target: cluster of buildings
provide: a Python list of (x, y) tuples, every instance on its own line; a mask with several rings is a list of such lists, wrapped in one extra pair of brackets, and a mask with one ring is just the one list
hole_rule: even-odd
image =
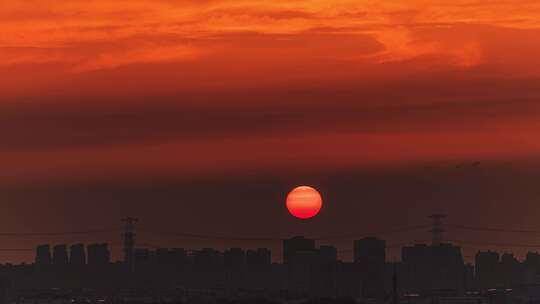
[(510, 288), (520, 286), (532, 286), (540, 283), (540, 254), (536, 252), (528, 252), (522, 262), (517, 259), (513, 254), (505, 253), (501, 255), (497, 252), (491, 251), (481, 251), (476, 254), (475, 261), (475, 287), (479, 289), (488, 289), (496, 287), (505, 287)]
[(92, 266), (107, 265), (111, 262), (111, 254), (107, 243), (102, 243), (98, 244), (91, 244), (85, 247), (85, 244), (77, 244), (71, 245), (68, 254), (68, 246), (64, 244), (55, 245), (51, 250), (51, 245), (41, 245), (37, 246), (36, 251), (35, 264), (37, 268), (44, 269), (51, 268), (53, 265), (57, 268), (65, 268), (69, 266), (81, 266), (88, 265)]
[(283, 241), (282, 263), (273, 263), (271, 250), (264, 248), (246, 250), (239, 248), (231, 248), (224, 251), (208, 248), (192, 251), (181, 248), (159, 248), (154, 250), (143, 248), (132, 248), (133, 255), (129, 261), (111, 262), (111, 255), (107, 244), (91, 244), (86, 247), (82, 244), (56, 246), (43, 245), (37, 246), (34, 272), (43, 275), (49, 274), (50, 279), (45, 282), (58, 284), (64, 275), (69, 274), (71, 279), (78, 274), (84, 276), (91, 272), (98, 277), (101, 272), (109, 278), (115, 278), (116, 284), (151, 284), (234, 290), (241, 289), (287, 291), (292, 293), (325, 296), (350, 296), (366, 298), (385, 298), (393, 293), (394, 289), (402, 295), (417, 295), (436, 293), (463, 295), (467, 292), (501, 288), (511, 289), (526, 285), (530, 286), (539, 282), (540, 254), (530, 252), (522, 263), (509, 253), (501, 255), (493, 251), (480, 252), (476, 255), (475, 266), (464, 262), (460, 247), (448, 243), (424, 244), (402, 247), (401, 262), (389, 262), (386, 258), (386, 241), (375, 238), (365, 238), (353, 241), (354, 257), (351, 262), (339, 261), (336, 247), (327, 245), (317, 246), (315, 240), (303, 237), (294, 237)]
[(428, 296), (465, 297), (472, 296), (479, 297), (489, 292), (520, 293), (530, 297), (540, 291), (540, 254), (529, 252), (524, 261), (519, 261), (511, 254), (500, 254), (492, 251), (479, 251), (475, 258), (475, 265), (465, 263), (460, 247), (447, 243), (420, 244), (402, 247), (401, 261), (388, 261), (386, 257), (387, 246), (385, 240), (369, 237), (353, 241), (354, 254), (352, 261), (339, 261), (336, 247), (325, 245), (317, 246), (315, 240), (299, 236), (283, 240), (281, 263), (273, 263), (272, 252), (266, 248), (252, 249), (232, 248), (222, 251), (210, 248), (190, 251), (182, 248), (165, 248), (151, 249), (134, 247), (124, 251), (131, 255), (122, 261), (112, 262), (108, 244), (37, 246), (34, 264), (15, 266), (0, 266), (0, 280), (22, 289), (75, 288), (92, 288), (112, 290), (130, 288), (147, 288), (197, 290), (206, 293), (229, 294), (239, 292), (245, 292), (267, 296), (326, 297), (348, 297), (379, 300), (387, 302), (396, 296), (403, 301)]

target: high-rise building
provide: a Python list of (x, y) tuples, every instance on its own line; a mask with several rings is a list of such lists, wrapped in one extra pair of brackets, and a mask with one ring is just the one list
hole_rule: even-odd
[(43, 266), (50, 265), (52, 261), (51, 256), (50, 245), (46, 244), (47, 245), (40, 245), (36, 247), (36, 254), (35, 261), (36, 265), (41, 266)]
[(329, 297), (336, 296), (337, 288), (337, 272), (338, 266), (337, 255), (337, 251), (336, 247), (327, 245), (321, 245), (317, 251), (316, 259), (309, 269), (310, 275), (310, 290), (308, 294), (319, 297)]
[(445, 243), (439, 243), (441, 244), (429, 246), (424, 244), (402, 247), (402, 256), (403, 268), (405, 273), (403, 277), (401, 287), (408, 292), (421, 293), (432, 292), (444, 290), (449, 293), (454, 294), (463, 294), (465, 286), (465, 266), (460, 247)]
[(521, 265), (519, 261), (515, 258), (513, 254), (508, 253), (504, 253), (501, 257), (500, 265), (501, 277), (503, 279), (502, 283), (504, 287), (508, 288), (512, 288), (515, 286), (522, 284), (521, 279), (522, 281)]
[(313, 281), (314, 270), (318, 264), (319, 261), (318, 250), (299, 250), (289, 256), (288, 264), (287, 264), (289, 288), (291, 291), (303, 293), (311, 292), (314, 286)]
[(69, 261), (70, 265), (76, 266), (85, 265), (86, 263), (86, 256), (84, 244), (75, 244), (70, 246), (70, 256)]
[(283, 264), (288, 264), (293, 260), (294, 256), (300, 253), (312, 253), (316, 251), (315, 245), (315, 241), (311, 239), (308, 239), (302, 236), (297, 236), (283, 241)]
[(59, 245), (55, 245), (53, 248), (53, 265), (55, 266), (59, 266), (59, 267), (68, 265), (68, 256), (67, 247), (64, 243)]
[(528, 252), (526, 255), (526, 257), (524, 263), (529, 265), (533, 265), (536, 267), (540, 266), (540, 254), (537, 252)]
[(499, 253), (491, 251), (479, 251), (475, 257), (475, 276), (478, 288), (485, 289), (498, 287), (499, 283), (499, 262), (500, 258)]
[(523, 268), (524, 284), (528, 285), (535, 284), (539, 283), (540, 265), (540, 255), (536, 252), (528, 252), (525, 259), (523, 263)]
[(87, 249), (88, 259), (88, 265), (106, 265), (110, 263), (110, 252), (108, 248), (108, 244), (106, 243), (103, 243), (99, 244), (92, 244), (88, 245)]
[(364, 297), (371, 298), (382, 297), (385, 293), (385, 276), (386, 272), (385, 268), (386, 260), (386, 241), (375, 238), (369, 237), (354, 241), (354, 261), (362, 275), (362, 293)]
[(314, 285), (313, 282), (313, 269), (318, 261), (319, 253), (315, 246), (315, 241), (301, 236), (297, 236), (283, 241), (283, 261), (287, 268), (288, 274), (288, 286), (291, 291), (303, 293), (309, 292)]

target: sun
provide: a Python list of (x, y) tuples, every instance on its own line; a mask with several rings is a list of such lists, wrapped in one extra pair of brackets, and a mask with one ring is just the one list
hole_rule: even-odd
[(289, 212), (294, 216), (301, 219), (308, 219), (313, 217), (318, 214), (322, 207), (322, 198), (319, 192), (315, 189), (311, 187), (307, 186), (300, 186), (293, 189), (288, 195), (286, 201), (286, 205)]

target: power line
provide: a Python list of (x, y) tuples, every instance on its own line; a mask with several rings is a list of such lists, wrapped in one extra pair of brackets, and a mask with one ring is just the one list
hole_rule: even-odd
[[(203, 234), (183, 232), (159, 231), (143, 229), (139, 231), (154, 234), (165, 235), (186, 238), (196, 238), (201, 239), (251, 241), (279, 241), (288, 237), (249, 237), (225, 235), (213, 234)], [(38, 232), (0, 232), (0, 237), (6, 237), (10, 236), (17, 237), (48, 236), (80, 235), (104, 233), (108, 232), (121, 231), (121, 228), (109, 228), (107, 229), (99, 229), (75, 231)], [(328, 235), (316, 237), (312, 237), (312, 239), (319, 240), (349, 239), (371, 235), (383, 235), (417, 230), (430, 227), (430, 225), (417, 225), (388, 230), (376, 231), (355, 234), (333, 235)], [(463, 225), (456, 225), (448, 224), (444, 226), (465, 230), (481, 231), (492, 232), (521, 233), (540, 234), (540, 230), (518, 229), (509, 229), (486, 227)]]
[(76, 231), (54, 232), (0, 232), (0, 237), (22, 237), (43, 236), (54, 236), (77, 235), (82, 235), (102, 233), (109, 232), (120, 231), (120, 229), (98, 229), (94, 230)]
[[(289, 237), (247, 237), (227, 235), (205, 234), (200, 234), (180, 232), (160, 231), (142, 229), (138, 229), (139, 233), (142, 234), (146, 233), (155, 235), (170, 236), (180, 238), (220, 240), (237, 241), (281, 241)], [(369, 232), (358, 234), (336, 235), (331, 235), (315, 237), (310, 237), (310, 238), (318, 241), (325, 240), (351, 239), (363, 237), (397, 233), (422, 229), (430, 226), (428, 225), (418, 225), (416, 226), (403, 227), (398, 229), (378, 231)]]
[(452, 227), (457, 229), (466, 230), (483, 231), (490, 232), (494, 232), (515, 233), (523, 233), (540, 234), (540, 231), (536, 230), (523, 230), (517, 229), (519, 230), (507, 229), (498, 228), (480, 227), (475, 226), (455, 225), (447, 225), (448, 227)]
[(26, 248), (0, 248), (0, 252), (17, 252), (30, 251), (30, 252), (34, 251), (34, 249)]
[(259, 237), (243, 237), (220, 235), (199, 234), (189, 233), (173, 232), (138, 229), (138, 234), (149, 234), (174, 237), (185, 239), (203, 239), (218, 240), (241, 241), (281, 241), (283, 238)]
[(454, 240), (448, 240), (448, 241), (466, 245), (487, 246), (509, 247), (522, 248), (540, 248), (540, 244), (525, 244), (507, 243), (487, 242), (476, 242), (472, 241)]
[(318, 237), (314, 238), (316, 240), (328, 240), (347, 239), (362, 238), (360, 237), (372, 236), (385, 235), (398, 233), (412, 231), (422, 229), (429, 227), (431, 226), (429, 225), (417, 225), (415, 226), (403, 227), (401, 228), (389, 230), (377, 231), (359, 234), (343, 235), (338, 235)]

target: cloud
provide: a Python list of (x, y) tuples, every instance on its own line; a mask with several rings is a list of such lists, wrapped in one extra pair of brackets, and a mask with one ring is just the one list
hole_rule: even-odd
[[(254, 148), (278, 145), (301, 150), (318, 161), (316, 140), (335, 141), (336, 149), (351, 150), (351, 154), (342, 155), (330, 149), (328, 163), (337, 164), (342, 156), (348, 164), (356, 164), (353, 154), (362, 149), (351, 141), (369, 138), (374, 148), (408, 149), (404, 136), (418, 145), (440, 145), (439, 133), (454, 139), (453, 144), (469, 144), (475, 140), (493, 149), (493, 153), (477, 145), (470, 154), (465, 149), (457, 154), (508, 155), (529, 155), (537, 150), (529, 135), (536, 132), (538, 112), (533, 101), (538, 97), (538, 54), (537, 4), (525, 2), (523, 6), (511, 7), (509, 2), (489, 5), (470, 1), (425, 5), (421, 2), (340, 1), (335, 3), (308, 1), (247, 2), (241, 1), (75, 1), (3, 2), (0, 11), (0, 74), (9, 76), (0, 83), (2, 136), (1, 151), (23, 168), (24, 161), (16, 152), (28, 153), (39, 175), (50, 171), (49, 165), (58, 162), (67, 175), (71, 169), (90, 170), (101, 162), (116, 168), (117, 158), (135, 148), (147, 151), (129, 166), (165, 154), (169, 156), (184, 149), (200, 155), (205, 148), (226, 151), (235, 155), (244, 149), (259, 153), (246, 161), (248, 167), (259, 163), (266, 168), (276, 165), (265, 163), (270, 154)], [(90, 162), (80, 166), (55, 157), (53, 150), (66, 157), (71, 151)], [(498, 132), (520, 149), (511, 152), (496, 145)], [(433, 148), (427, 158), (452, 158), (451, 146), (446, 154)], [(222, 161), (226, 164), (218, 170), (242, 165), (241, 160), (233, 157)], [(291, 164), (287, 156), (279, 154), (278, 165)], [(298, 138), (310, 138), (305, 149), (294, 140)], [(107, 156), (108, 146), (121, 151)], [(213, 168), (200, 159), (194, 159), (194, 163)], [(118, 172), (130, 168), (120, 161)], [(14, 166), (14, 170), (22, 177), (25, 171)], [(160, 145), (171, 146), (171, 155)], [(47, 111), (33, 109), (47, 104)], [(144, 105), (132, 110), (133, 104)], [(514, 18), (506, 18), (509, 10)]]
[[(437, 130), (455, 130), (480, 129), (494, 125), (534, 120), (539, 114), (536, 104), (536, 96), (529, 93), (540, 80), (531, 80), (528, 84), (520, 80), (514, 81), (451, 79), (452, 75), (426, 76), (405, 80), (397, 85), (391, 79), (386, 83), (328, 83), (328, 88), (321, 87), (277, 88), (273, 87), (215, 92), (197, 92), (166, 96), (151, 96), (151, 102), (143, 97), (106, 98), (87, 97), (77, 101), (68, 99), (49, 101), (41, 100), (41, 106), (37, 107), (34, 102), (5, 104), (1, 106), (3, 149), (22, 148), (38, 149), (41, 145), (48, 146), (110, 144), (124, 142), (156, 142), (199, 137), (219, 138), (274, 133), (289, 133), (320, 132), (338, 130), (373, 133), (392, 132), (425, 132), (427, 125), (437, 126)], [(455, 92), (456, 87), (460, 87), (460, 92)], [(47, 111), (41, 108), (47, 104)]]
[[(88, 43), (115, 43), (119, 41), (127, 41), (140, 36), (174, 36), (179, 39), (207, 38), (241, 32), (254, 32), (259, 34), (296, 35), (301, 39), (305, 32), (318, 28), (355, 29), (354, 34), (374, 36), (385, 48), (375, 60), (407, 60), (419, 56), (432, 55), (446, 57), (447, 63), (468, 66), (482, 63), (482, 36), (467, 43), (461, 51), (454, 50), (447, 53), (447, 40), (459, 35), (470, 36), (460, 25), (483, 25), (516, 29), (532, 29), (540, 26), (537, 21), (540, 10), (537, 3), (525, 1), (520, 5), (504, 1), (497, 3), (485, 3), (473, 1), (455, 1), (451, 4), (435, 4), (425, 5), (420, 1), (396, 1), (389, 3), (366, 1), (342, 1), (331, 4), (313, 1), (278, 1), (270, 3), (262, 1), (150, 1), (146, 0), (109, 2), (101, 0), (90, 3), (82, 1), (66, 2), (47, 0), (46, 1), (4, 2), (0, 11), (0, 47), (13, 48), (35, 48), (39, 49), (58, 48)], [(444, 30), (444, 25), (452, 31), (450, 38), (443, 35), (433, 36), (427, 41), (420, 41), (415, 38), (427, 29)], [(93, 57), (109, 63), (114, 54), (94, 53)], [(130, 61), (136, 63), (144, 60), (147, 53), (134, 50), (130, 56), (142, 58)], [(25, 57), (24, 63), (29, 63), (33, 57), (38, 65), (43, 58), (39, 54)], [(312, 47), (315, 51), (327, 44), (323, 42)], [(240, 51), (244, 44), (238, 42), (237, 47)], [(71, 64), (71, 57), (67, 56), (67, 64)], [(161, 46), (153, 46), (157, 51)], [(168, 46), (163, 46), (165, 54)], [(335, 53), (336, 58), (343, 54)]]
[(188, 45), (181, 45), (158, 46), (150, 44), (145, 44), (124, 51), (99, 53), (89, 58), (82, 59), (79, 63), (74, 65), (71, 71), (78, 73), (89, 71), (108, 69), (114, 68), (126, 65), (137, 64), (143, 64), (156, 63), (161, 64), (169, 62), (176, 62), (196, 60), (204, 56), (205, 51)]

